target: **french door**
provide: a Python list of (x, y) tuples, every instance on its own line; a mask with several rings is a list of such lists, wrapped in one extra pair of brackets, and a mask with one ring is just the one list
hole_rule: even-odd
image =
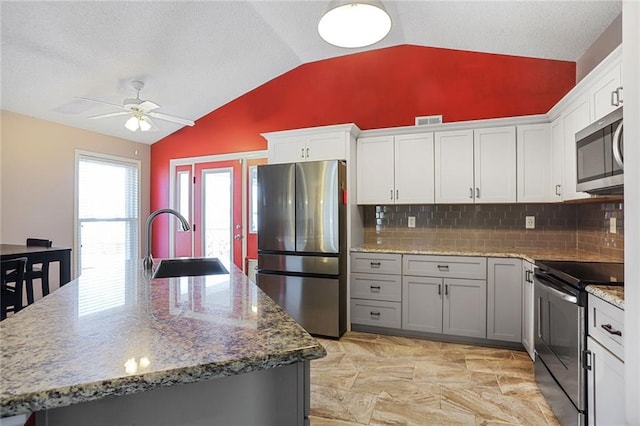
[(198, 163), (176, 167), (174, 206), (188, 219), (192, 226), (190, 231), (182, 231), (176, 226), (174, 232), (174, 256), (216, 257), (229, 268), (232, 262), (242, 270), (242, 240), (244, 236), (242, 218), (242, 163), (238, 160)]

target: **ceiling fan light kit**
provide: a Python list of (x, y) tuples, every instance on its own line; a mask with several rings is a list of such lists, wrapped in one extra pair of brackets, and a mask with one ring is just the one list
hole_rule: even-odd
[(335, 1), (331, 2), (327, 11), (320, 20), (318, 26), (318, 31), (321, 37), (327, 42), (338, 47), (351, 48), (365, 47), (376, 43), (383, 39), (389, 32), (391, 28), (391, 19), (380, 0), (360, 0), (358, 1)]
[(195, 125), (194, 121), (161, 113), (154, 111), (161, 107), (152, 101), (140, 99), (140, 92), (144, 86), (143, 82), (136, 80), (132, 82), (133, 89), (136, 90), (136, 98), (124, 100), (122, 105), (115, 104), (94, 99), (86, 98), (77, 98), (79, 99), (110, 106), (122, 110), (117, 112), (102, 114), (90, 117), (88, 119), (99, 119), (123, 115), (131, 115), (124, 125), (129, 131), (148, 131), (157, 128), (153, 122), (152, 117), (158, 119), (189, 126)]

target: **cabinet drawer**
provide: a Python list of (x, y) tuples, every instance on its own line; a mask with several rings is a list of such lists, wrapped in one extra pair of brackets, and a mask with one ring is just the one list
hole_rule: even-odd
[(355, 298), (379, 300), (397, 302), (401, 302), (401, 277), (397, 275), (373, 274), (357, 273), (351, 274), (351, 297)]
[(621, 309), (593, 295), (589, 294), (588, 303), (589, 308), (588, 317), (588, 334), (596, 340), (612, 353), (622, 360), (624, 360), (624, 311)]
[(351, 262), (352, 272), (367, 273), (392, 274), (401, 274), (402, 260), (402, 255), (398, 254), (376, 253), (351, 253)]
[(382, 327), (397, 328), (401, 327), (401, 302), (390, 302), (359, 299), (351, 299), (351, 323), (358, 324)]
[(422, 276), (443, 277), (474, 279), (486, 279), (487, 273), (487, 263), (486, 258), (482, 257), (446, 256), (416, 255), (405, 255), (403, 258), (403, 267), (404, 275)]

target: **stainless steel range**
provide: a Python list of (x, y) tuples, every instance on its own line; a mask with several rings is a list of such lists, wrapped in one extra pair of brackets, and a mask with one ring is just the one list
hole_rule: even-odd
[(536, 261), (536, 270), (534, 275), (535, 317), (535, 351), (536, 355), (535, 370), (536, 382), (556, 416), (563, 425), (587, 425), (586, 370), (583, 365), (584, 353), (586, 349), (587, 309), (587, 295), (584, 287), (590, 284), (623, 285), (624, 277), (624, 263), (543, 261)]

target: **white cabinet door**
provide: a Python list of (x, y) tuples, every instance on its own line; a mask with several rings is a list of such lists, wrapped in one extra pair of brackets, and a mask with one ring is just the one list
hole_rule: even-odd
[(434, 148), (433, 133), (421, 133), (423, 134), (395, 136), (395, 202), (405, 204), (434, 204)]
[(621, 64), (616, 64), (597, 81), (592, 86), (590, 90), (590, 95), (592, 106), (593, 115), (590, 121), (594, 122), (616, 109), (619, 106), (612, 104), (612, 94), (622, 85), (621, 72)]
[(625, 425), (625, 392), (624, 363), (595, 340), (590, 335), (587, 340), (587, 347), (591, 355), (591, 362), (587, 372), (588, 423), (593, 426), (600, 425)]
[(269, 141), (268, 152), (269, 163), (288, 163), (305, 161), (306, 157), (306, 143), (304, 137), (296, 136), (289, 137), (284, 137), (273, 141)]
[(552, 201), (557, 202), (562, 201), (562, 195), (564, 186), (563, 182), (564, 176), (564, 124), (563, 118), (561, 115), (551, 123), (552, 156), (552, 173), (551, 171), (552, 181), (551, 183), (553, 188)]
[(522, 338), (521, 342), (532, 360), (535, 361), (534, 346), (534, 288), (533, 277), (534, 267), (529, 261), (523, 261), (522, 298)]
[(474, 130), (474, 161), (475, 203), (516, 203), (516, 130), (514, 126), (491, 128)]
[(461, 131), (435, 132), (435, 203), (472, 203), (474, 199), (473, 148), (473, 130), (465, 130)]
[(576, 161), (576, 145), (575, 134), (586, 127), (590, 124), (590, 104), (587, 96), (583, 96), (567, 108), (560, 114), (563, 116), (564, 138), (565, 145), (564, 152), (564, 175), (562, 193), (563, 201), (590, 197), (589, 194), (576, 191), (577, 180)]
[(347, 142), (345, 138), (345, 132), (336, 132), (334, 133), (311, 135), (306, 137), (305, 140), (306, 145), (305, 150), (306, 161), (339, 160), (345, 160), (347, 156), (346, 150), (347, 146)]
[(521, 342), (522, 330), (521, 324), (522, 316), (522, 260), (514, 258), (489, 258), (487, 263), (488, 267), (487, 292), (487, 338), (497, 340), (513, 342)]
[(486, 280), (476, 280), (444, 278), (443, 329), (443, 334), (482, 338), (486, 338)]
[(443, 278), (403, 276), (402, 281), (402, 329), (435, 333), (442, 333), (442, 309)]
[(394, 175), (394, 142), (392, 136), (384, 136), (380, 137), (363, 137), (358, 139), (357, 144), (357, 204), (390, 204), (394, 203), (395, 194)]
[(554, 202), (553, 168), (550, 127), (546, 122), (542, 124), (517, 126), (517, 202)]

